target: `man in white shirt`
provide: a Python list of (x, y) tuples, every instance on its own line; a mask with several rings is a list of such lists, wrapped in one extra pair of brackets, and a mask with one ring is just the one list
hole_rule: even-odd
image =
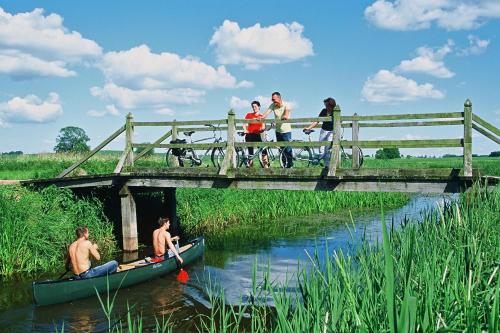
[[(276, 120), (289, 120), (291, 110), (282, 100), (280, 92), (273, 92), (272, 97), (272, 102), (273, 102), (263, 114), (261, 118), (266, 118), (273, 111)], [(292, 129), (290, 123), (282, 123), (276, 126), (276, 137), (277, 141), (286, 141), (288, 142), (292, 140)], [(285, 167), (290, 168), (293, 166), (293, 159), (292, 150), (289, 146), (284, 148), (284, 152), (286, 156), (286, 160)]]

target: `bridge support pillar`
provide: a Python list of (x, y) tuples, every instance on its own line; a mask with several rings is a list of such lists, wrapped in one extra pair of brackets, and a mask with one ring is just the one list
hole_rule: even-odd
[(138, 250), (138, 242), (137, 223), (136, 204), (132, 194), (127, 186), (123, 186), (119, 193), (121, 201), (121, 213), (122, 227), (123, 249), (124, 251), (133, 252)]
[(178, 235), (180, 230), (179, 229), (179, 224), (177, 216), (176, 207), (176, 188), (164, 188), (163, 191), (164, 203), (167, 215), (170, 219), (171, 223), (170, 233), (174, 235)]

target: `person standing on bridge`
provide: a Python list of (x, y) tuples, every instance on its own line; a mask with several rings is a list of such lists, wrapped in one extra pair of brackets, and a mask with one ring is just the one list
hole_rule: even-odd
[[(332, 141), (333, 133), (333, 121), (329, 120), (322, 123), (320, 132), (319, 137), (319, 141)], [(319, 113), (318, 117), (332, 117), (334, 109), (336, 105), (336, 101), (331, 96), (323, 100), (325, 108)], [(329, 146), (321, 146), (319, 149), (320, 154), (320, 158), (324, 160), (326, 168), (329, 166), (330, 158), (331, 154)], [(304, 133), (309, 134), (314, 127), (318, 125), (318, 122), (312, 122), (311, 124), (303, 129)]]
[[(170, 224), (170, 220), (165, 217), (160, 217), (158, 220), (159, 229), (158, 227), (153, 233), (153, 241), (154, 253), (155, 257), (153, 261), (160, 261), (165, 259), (166, 245), (168, 246), (167, 258), (175, 256), (182, 265), (183, 261), (179, 254), (178, 236), (172, 237), (168, 231)], [(175, 247), (172, 241), (177, 241)]]
[[(262, 118), (266, 118), (273, 111), (276, 120), (288, 120), (290, 117), (291, 110), (289, 106), (284, 103), (279, 92), (272, 92), (272, 103), (264, 113), (263, 112)], [(277, 141), (288, 142), (292, 140), (292, 129), (290, 123), (282, 123), (276, 126), (276, 137)], [(290, 146), (284, 148), (284, 151), (287, 156), (287, 163), (285, 167), (290, 168), (293, 166), (293, 159), (292, 150)]]
[[(262, 134), (265, 128), (264, 123), (250, 123), (248, 124), (243, 124), (245, 135), (245, 142), (262, 142)], [(252, 101), (251, 106), (253, 111), (246, 114), (245, 119), (251, 120), (252, 119), (259, 119), (263, 116), (259, 113), (260, 109), (260, 101)], [(264, 169), (269, 167), (268, 157), (267, 154), (267, 150), (262, 150), (262, 157), (264, 165)], [(248, 152), (251, 157), (254, 153), (254, 147), (248, 147)], [(253, 166), (253, 159), (249, 159), (249, 166)]]
[(68, 256), (66, 264), (66, 267), (69, 271), (69, 265), (71, 262), (71, 267), (76, 279), (83, 279), (115, 273), (117, 271), (118, 265), (117, 261), (113, 260), (108, 262), (101, 266), (91, 267), (90, 256), (91, 254), (96, 260), (100, 261), (100, 255), (98, 251), (98, 245), (89, 241), (89, 229), (85, 226), (81, 226), (76, 229), (77, 240), (70, 245), (68, 251)]

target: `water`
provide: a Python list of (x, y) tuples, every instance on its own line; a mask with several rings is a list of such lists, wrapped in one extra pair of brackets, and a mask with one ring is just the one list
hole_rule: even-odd
[[(187, 284), (177, 282), (175, 274), (166, 276), (119, 291), (115, 302), (114, 317), (118, 317), (127, 312), (127, 300), (135, 313), (142, 313), (144, 326), (154, 326), (155, 317), (161, 320), (163, 316), (175, 324), (175, 331), (196, 331), (194, 318), (201, 313), (206, 314), (210, 311), (206, 287), (210, 285), (224, 289), (227, 301), (231, 304), (238, 304), (248, 296), (252, 289), (252, 279), (253, 265), (257, 265), (257, 281), (262, 281), (263, 272), (268, 272), (270, 280), (278, 283), (288, 281), (287, 285), (292, 291), (295, 286), (295, 275), (299, 266), (306, 267), (310, 262), (309, 256), (317, 249), (320, 259), (325, 253), (326, 245), (330, 254), (334, 251), (352, 252), (364, 235), (371, 241), (380, 241), (381, 235), (380, 212), (353, 213), (354, 226), (346, 213), (341, 216), (313, 216), (293, 219), (298, 223), (310, 223), (320, 219), (326, 227), (316, 231), (316, 235), (278, 239), (265, 244), (246, 245), (240, 249), (228, 251), (206, 251), (205, 256), (187, 268), (190, 278)], [(64, 322), (66, 332), (78, 332), (85, 331), (98, 332), (108, 326), (97, 297), (93, 297), (64, 304), (36, 308), (31, 301), (31, 281), (0, 283), (0, 332), (52, 332)], [(445, 200), (454, 200), (456, 196), (417, 195), (411, 198), (408, 204), (402, 208), (384, 212), (387, 223), (400, 221), (405, 217), (412, 219), (419, 219), (423, 211), (434, 208)]]

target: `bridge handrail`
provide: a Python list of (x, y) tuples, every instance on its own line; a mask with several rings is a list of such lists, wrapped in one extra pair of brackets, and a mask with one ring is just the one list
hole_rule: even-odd
[[(242, 129), (244, 124), (257, 123), (274, 124), (290, 123), (292, 128), (302, 128), (313, 122), (319, 122), (315, 127), (319, 127), (321, 122), (330, 121), (334, 123), (334, 136), (332, 141), (324, 141), (302, 142), (297, 141), (285, 143), (289, 147), (309, 147), (332, 146), (332, 156), (328, 175), (334, 175), (338, 164), (339, 151), (340, 145), (353, 148), (353, 169), (357, 164), (355, 151), (360, 148), (422, 148), (445, 147), (463, 147), (464, 153), (464, 175), (469, 177), (472, 173), (472, 128), (495, 142), (500, 143), (498, 128), (472, 113), (472, 103), (466, 99), (463, 112), (426, 113), (420, 114), (398, 114), (362, 116), (355, 114), (351, 116), (342, 116), (340, 106), (336, 106), (332, 116), (324, 117), (312, 117), (294, 118), (286, 120), (264, 119), (237, 119), (233, 111), (229, 111), (227, 119), (153, 122), (144, 122), (134, 121), (131, 113), (127, 115), (126, 124), (120, 128), (114, 133), (81, 159), (58, 175), (59, 178), (64, 177), (95, 154), (122, 133), (126, 131), (126, 143), (124, 151), (115, 169), (115, 173), (120, 173), (124, 166), (133, 167), (135, 161), (142, 157), (154, 148), (187, 148), (198, 149), (223, 148), (226, 152), (221, 174), (225, 175), (229, 169), (235, 167), (235, 148), (260, 147), (264, 145), (268, 147), (282, 147), (284, 142), (236, 142), (236, 131)], [(414, 140), (358, 140), (359, 127), (410, 127), (412, 126), (464, 126), (464, 138), (448, 139)], [(175, 144), (162, 142), (168, 138), (177, 139), (179, 132), (193, 131), (198, 132), (215, 130), (227, 132), (227, 140), (220, 142)], [(152, 143), (133, 143), (133, 132), (135, 126), (171, 126), (169, 130)], [(342, 140), (340, 136), (341, 128), (352, 128), (352, 140)], [(134, 148), (142, 148), (141, 152), (134, 156)], [(412, 119), (421, 121), (399, 121)], [(379, 121), (393, 121), (391, 122), (377, 122)]]
[(57, 177), (58, 178), (63, 178), (94, 155), (118, 136), (125, 131), (126, 127), (125, 124), (112, 134), (100, 144), (97, 146), (82, 158), (66, 169), (60, 173)]

